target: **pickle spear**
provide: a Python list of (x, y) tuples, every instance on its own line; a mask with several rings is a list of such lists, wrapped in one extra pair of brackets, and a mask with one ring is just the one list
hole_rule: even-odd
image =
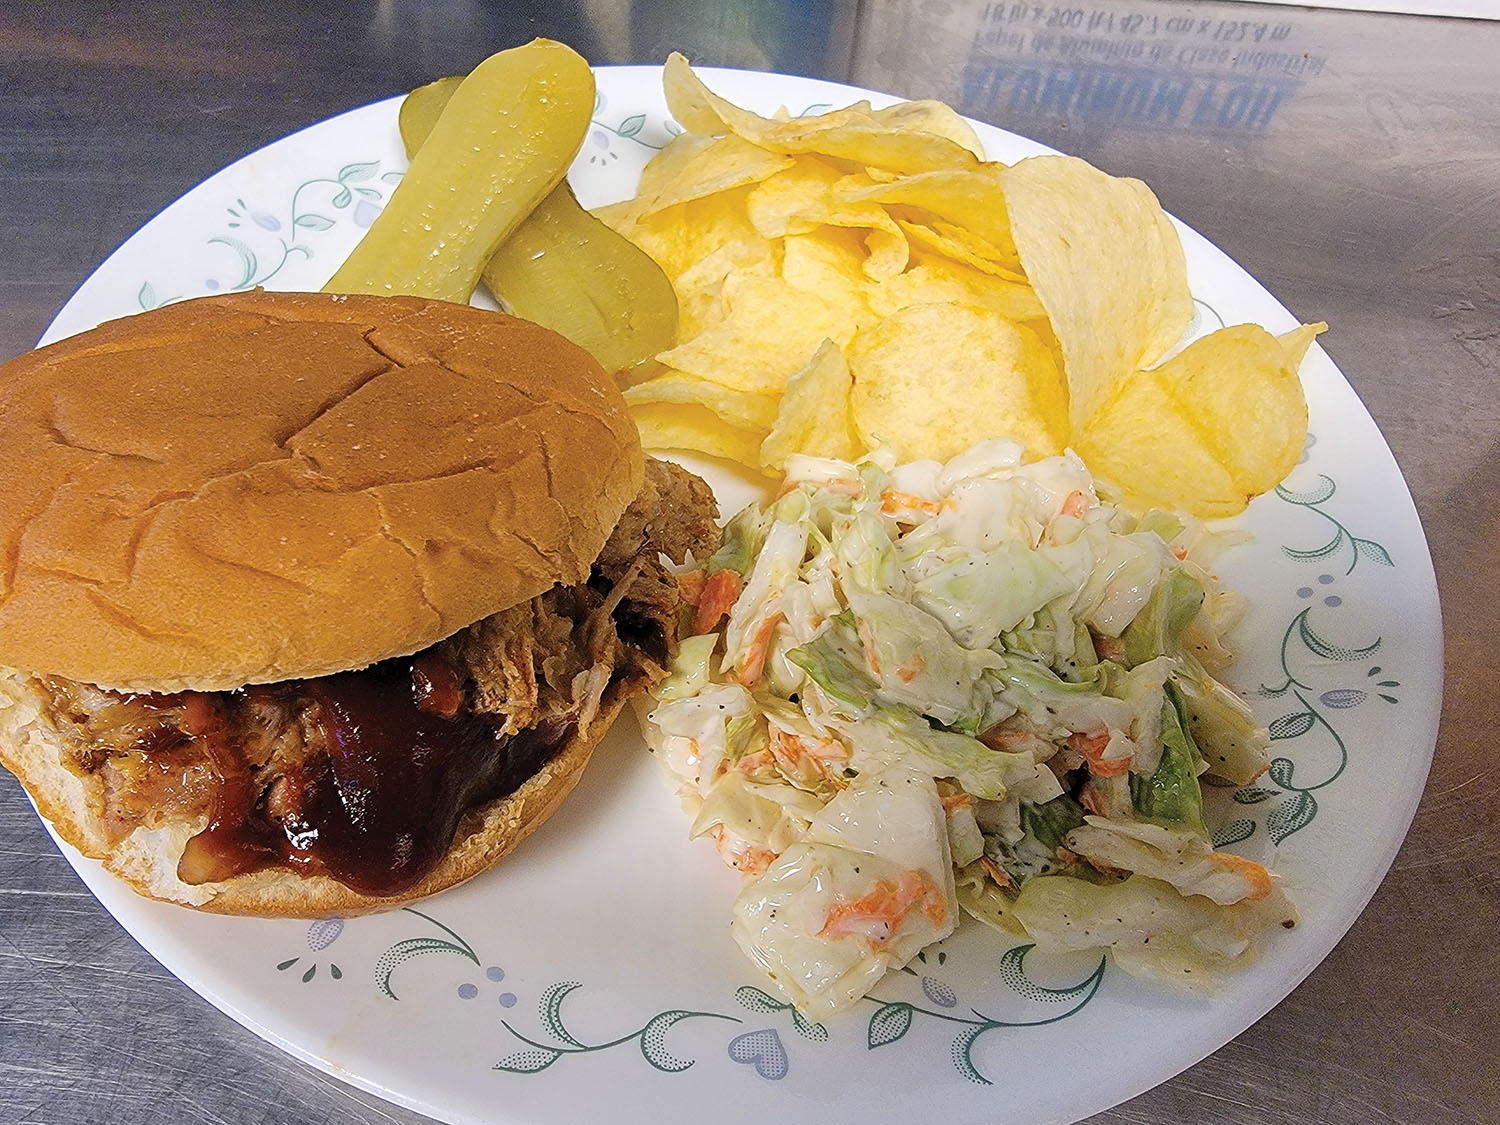
[(562, 180), (588, 129), (595, 94), (593, 73), (583, 58), (563, 44), (541, 39), (488, 57), (461, 83), (396, 190), (348, 259), (324, 287), (324, 292), (416, 295), (467, 304), (492, 253)]
[[(582, 208), (564, 179), (500, 246), (483, 269), (483, 283), (511, 313), (550, 328), (589, 351), (608, 372), (622, 371), (646, 361), (675, 344), (678, 314), (677, 299), (669, 278), (646, 253)], [(409, 155), (414, 161), (464, 79), (450, 76), (413, 90), (403, 102), (399, 114), (399, 130)]]

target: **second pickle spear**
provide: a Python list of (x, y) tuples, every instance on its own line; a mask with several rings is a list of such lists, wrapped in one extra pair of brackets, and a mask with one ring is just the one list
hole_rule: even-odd
[[(676, 343), (678, 304), (670, 279), (646, 253), (581, 207), (564, 179), (552, 191), (500, 246), (483, 269), (483, 283), (513, 314), (549, 327), (590, 352), (608, 372), (622, 371), (648, 360)], [(464, 79), (450, 76), (413, 90), (401, 104), (399, 130), (409, 156), (414, 160)]]
[(467, 304), (486, 262), (513, 231), (562, 180), (587, 131), (594, 102), (594, 77), (585, 59), (561, 43), (540, 39), (488, 57), (462, 82), (386, 206), (323, 291), (339, 293), (409, 294)]

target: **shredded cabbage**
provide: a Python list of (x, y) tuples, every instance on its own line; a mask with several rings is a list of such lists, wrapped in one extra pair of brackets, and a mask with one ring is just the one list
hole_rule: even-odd
[(1127, 971), (1200, 989), (1245, 958), (1258, 931), (1296, 919), (1272, 875), (1258, 863), (1214, 850), (1204, 822), (1202, 775), (1242, 784), (1267, 768), (1269, 738), (1245, 702), (1213, 676), (1232, 655), (1222, 635), (1239, 608), (1194, 554), (1200, 545), (1217, 546), (1192, 520), (1156, 511), (1138, 519), (1104, 501), (1081, 461), (1071, 453), (1026, 464), (1014, 443), (992, 440), (949, 460), (898, 465), (880, 451), (857, 463), (793, 455), (780, 497), (736, 515), (707, 570), (735, 569), (744, 588), (719, 632), (684, 639), (647, 719), (648, 737), (694, 818), (692, 834), (712, 836), (725, 860), (747, 876), (731, 928), (738, 942), (805, 1012), (820, 1017), (852, 1005), (884, 974), (951, 930), (956, 906), (1008, 933), (1056, 949), (1108, 948)]

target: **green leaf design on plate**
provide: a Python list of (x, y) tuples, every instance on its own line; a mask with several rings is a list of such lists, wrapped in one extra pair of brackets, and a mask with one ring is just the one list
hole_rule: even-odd
[(563, 1022), (561, 1010), (562, 1001), (581, 984), (575, 981), (562, 981), (549, 986), (544, 992), (538, 1006), (539, 1016), (559, 1045), (553, 1045), (531, 1038), (503, 1018), (500, 1023), (511, 1035), (533, 1049), (508, 1056), (494, 1068), (529, 1073), (544, 1069), (565, 1055), (582, 1055), (611, 1050), (629, 1043), (636, 1043), (644, 1059), (657, 1070), (666, 1073), (678, 1073), (694, 1066), (694, 1060), (681, 1058), (665, 1047), (665, 1036), (677, 1022), (692, 1018), (718, 1019), (738, 1024), (742, 1022), (738, 1017), (720, 1013), (670, 1008), (651, 1017), (639, 1028), (603, 1042), (585, 1044), (568, 1031)]
[(1216, 308), (1201, 298), (1195, 296), (1193, 299), (1195, 306), (1200, 306), (1208, 311), (1213, 317), (1219, 328), (1224, 328), (1226, 325), (1224, 318)]
[(1013, 991), (1031, 1000), (1042, 1001), (1051, 999), (1043, 988), (1030, 980), (1024, 970), (1025, 955), (1032, 949), (1033, 945), (1010, 947), (1002, 957), (1000, 965), (1002, 978)]
[(296, 217), (294, 221), (297, 227), (315, 231), (326, 231), (335, 225), (333, 221), (321, 215), (314, 213), (305, 213)]
[(790, 1007), (794, 1027), (797, 1032), (809, 1040), (817, 1042), (826, 1042), (829, 1037), (829, 1032), (823, 1024), (808, 1020), (803, 1014), (794, 1007)]
[(346, 165), (339, 171), (337, 178), (340, 183), (347, 183), (367, 180), (373, 176), (379, 165), (379, 161), (367, 161), (365, 162), (357, 162)]
[(331, 200), (332, 205), (336, 208), (341, 209), (348, 207), (353, 198), (351, 189), (345, 185)]
[(1359, 555), (1373, 559), (1376, 563), (1389, 567), (1395, 566), (1389, 553), (1382, 545), (1375, 541), (1354, 537), (1353, 542)]
[(1096, 986), (1097, 980), (1091, 977), (1075, 986), (1059, 989), (1046, 988), (1031, 980), (1024, 970), (1026, 956), (1035, 948), (1034, 943), (1012, 947), (1002, 956), (1000, 966), (1002, 979), (1015, 992), (1030, 1000), (1042, 1002), (1063, 1002), (1075, 1000)]
[(1257, 804), (1277, 795), (1277, 791), (1271, 789), (1258, 787), (1242, 788), (1235, 792), (1232, 799), (1237, 803), (1246, 805)]
[(1368, 645), (1357, 648), (1352, 648), (1327, 641), (1314, 630), (1309, 620), (1308, 611), (1304, 610), (1298, 619), (1298, 630), (1300, 638), (1309, 650), (1321, 658), (1343, 662), (1348, 662), (1363, 659), (1378, 650), (1382, 642), (1380, 638)]
[(1273, 759), (1268, 771), (1270, 777), (1278, 785), (1285, 789), (1294, 789), (1293, 776), (1295, 767), (1293, 762), (1289, 759), (1282, 757)]
[(247, 287), (255, 277), (257, 266), (257, 258), (247, 245), (239, 240), (226, 236), (218, 236), (208, 239), (209, 244), (225, 245), (239, 257), (241, 265), (241, 278), (229, 288), (238, 290)]
[(951, 1046), (950, 1053), (955, 1068), (965, 1077), (973, 1083), (987, 1086), (993, 1084), (979, 1072), (972, 1059), (972, 1050), (975, 1043), (991, 1026), (987, 1024), (978, 1024), (960, 1033)]
[(478, 959), (468, 947), (444, 939), (431, 937), (419, 937), (399, 941), (384, 952), (376, 965), (376, 977), (379, 990), (394, 1001), (401, 998), (394, 992), (391, 982), (392, 975), (398, 967), (413, 958), (433, 953), (446, 953), (461, 956), (478, 964)]
[(628, 138), (636, 136), (644, 126), (646, 118), (644, 114), (635, 114), (622, 121), (617, 131), (621, 137)]
[(1244, 818), (1234, 820), (1223, 826), (1214, 834), (1212, 842), (1216, 849), (1224, 848), (1244, 841), (1254, 835), (1256, 828), (1255, 822)]
[(664, 1047), (664, 1035), (676, 1022), (699, 1014), (688, 1010), (672, 1010), (657, 1014), (645, 1025), (640, 1034), (640, 1049), (645, 1060), (658, 1070), (669, 1073), (681, 1072), (694, 1065), (695, 1060), (683, 1059), (674, 1055)]
[(1309, 792), (1299, 791), (1276, 808), (1267, 819), (1267, 830), (1273, 843), (1279, 846), (1290, 836), (1310, 824), (1316, 816), (1318, 809), (1317, 802)]
[[(867, 1042), (870, 1049), (897, 1041), (906, 1035), (917, 1015), (929, 1017), (946, 1023), (967, 1025), (967, 1029), (953, 1043), (951, 1053), (954, 1066), (974, 1083), (991, 1084), (978, 1070), (972, 1056), (973, 1045), (982, 1036), (990, 1031), (1047, 1025), (1069, 1019), (1090, 1003), (1096, 994), (1105, 974), (1108, 959), (1102, 956), (1093, 972), (1078, 985), (1059, 989), (1045, 988), (1032, 981), (1025, 972), (1025, 961), (1034, 944), (1009, 949), (1001, 960), (1002, 976), (1009, 987), (1027, 1000), (1047, 1002), (1072, 1002), (1066, 1010), (1046, 1017), (1019, 1020), (993, 1018), (972, 1007), (973, 1020), (949, 1010), (937, 1011), (911, 1003), (884, 1000), (870, 994), (863, 998), (878, 1007), (867, 1028)], [(929, 998), (935, 998), (925, 978), (923, 987)], [(946, 999), (935, 999), (945, 1010), (952, 1006)]]
[(778, 1012), (788, 1006), (784, 1001), (780, 1001), (758, 988), (751, 986), (740, 986), (735, 993), (735, 998), (742, 1006), (752, 1011), (763, 1013), (773, 1013)]
[(1303, 711), (1280, 716), (1269, 725), (1268, 730), (1272, 740), (1281, 740), (1295, 738), (1307, 733), (1313, 726), (1315, 719), (1311, 712)]
[(1309, 549), (1300, 549), (1284, 546), (1282, 551), (1291, 558), (1301, 560), (1309, 560), (1321, 558), (1331, 555), (1339, 549), (1344, 539), (1344, 531), (1338, 530), (1330, 541), (1321, 546)]
[(1335, 482), (1326, 475), (1320, 474), (1318, 485), (1305, 492), (1296, 492), (1282, 485), (1276, 487), (1275, 492), (1280, 498), (1295, 505), (1310, 506), (1322, 503), (1329, 499), (1335, 494), (1336, 488)]
[(740, 986), (735, 993), (735, 998), (746, 1009), (760, 1013), (773, 1014), (785, 1011), (790, 1012), (795, 1031), (811, 1041), (823, 1042), (828, 1040), (830, 1034), (822, 1024), (810, 1021), (791, 1004), (775, 997), (754, 986)]
[(912, 1025), (913, 1005), (903, 1002), (890, 1002), (877, 1009), (870, 1019), (867, 1031), (867, 1042), (871, 1050), (897, 1041), (906, 1035)]
[(536, 1073), (546, 1069), (562, 1057), (562, 1051), (538, 1048), (530, 1050), (524, 1050), (505, 1057), (494, 1065), (491, 1069), (523, 1074)]
[(556, 1038), (575, 1047), (581, 1047), (584, 1045), (567, 1031), (561, 1016), (561, 1005), (567, 995), (581, 986), (581, 981), (561, 981), (549, 986), (544, 992), (539, 1003), (539, 1013), (549, 1032)]
[(1353, 573), (1361, 558), (1367, 558), (1382, 566), (1394, 566), (1388, 551), (1377, 542), (1356, 536), (1336, 517), (1319, 506), (1333, 497), (1336, 491), (1335, 481), (1320, 473), (1318, 486), (1304, 492), (1298, 492), (1279, 485), (1276, 490), (1277, 495), (1286, 502), (1303, 507), (1323, 518), (1333, 529), (1333, 537), (1322, 545), (1310, 548), (1294, 548), (1283, 544), (1282, 551), (1290, 558), (1303, 561), (1323, 559), (1333, 555), (1347, 542), (1351, 548), (1351, 558), (1345, 574)]

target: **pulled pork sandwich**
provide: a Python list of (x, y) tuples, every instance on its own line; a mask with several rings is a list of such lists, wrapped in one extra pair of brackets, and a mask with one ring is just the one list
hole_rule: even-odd
[(706, 484), (674, 466), (646, 459), (616, 387), (584, 351), (539, 326), (485, 310), (408, 298), (256, 293), (191, 301), (110, 323), (0, 366), (0, 757), (63, 837), (148, 896), (229, 913), (315, 915), (378, 908), (450, 887), (497, 862), (559, 805), (626, 699), (661, 675), (673, 645), (681, 597), (664, 559), (713, 550), (715, 505)]

